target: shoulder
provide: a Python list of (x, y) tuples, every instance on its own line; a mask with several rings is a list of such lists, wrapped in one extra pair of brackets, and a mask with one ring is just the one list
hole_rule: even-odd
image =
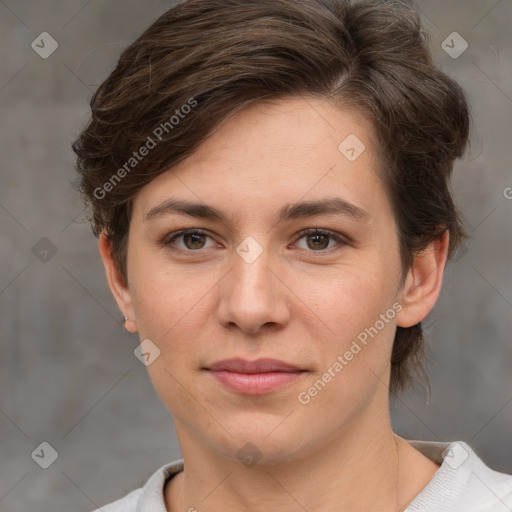
[(135, 490), (131, 492), (123, 498), (109, 504), (101, 507), (92, 512), (137, 512), (137, 504), (139, 500), (142, 490), (142, 488)]
[(512, 508), (512, 476), (492, 469), (486, 465), (469, 445), (462, 441), (446, 442), (408, 441), (416, 448), (433, 460), (442, 465), (429, 483), (409, 506), (406, 512), (442, 512), (458, 512), (462, 509), (466, 512), (510, 512)]
[(166, 512), (163, 491), (166, 482), (176, 474), (183, 470), (183, 460), (179, 460), (163, 466), (153, 473), (144, 486), (131, 492), (122, 498), (107, 505), (101, 506), (92, 512)]
[(467, 444), (461, 443), (469, 452), (469, 457), (471, 460), (469, 466), (471, 470), (468, 485), (467, 504), (476, 503), (481, 507), (474, 510), (485, 512), (489, 511), (496, 512), (510, 512), (512, 509), (512, 475), (499, 472), (494, 470), (486, 465)]

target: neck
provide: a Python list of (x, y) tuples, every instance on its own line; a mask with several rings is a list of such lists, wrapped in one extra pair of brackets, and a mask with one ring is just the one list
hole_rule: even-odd
[(166, 490), (166, 503), (168, 510), (197, 510), (207, 512), (225, 509), (233, 510), (260, 511), (264, 502), (266, 512), (282, 510), (314, 510), (318, 512), (337, 510), (376, 512), (396, 512), (402, 509), (407, 496), (400, 488), (402, 480), (399, 469), (404, 447), (402, 443), (398, 443), (391, 429), (388, 415), (383, 421), (356, 425), (319, 446), (311, 447), (310, 453), (297, 456), (276, 464), (246, 466), (241, 461), (228, 458), (206, 449), (196, 450), (200, 445), (198, 439), (191, 437), (177, 422), (176, 427), (185, 465), (185, 471), (172, 479)]

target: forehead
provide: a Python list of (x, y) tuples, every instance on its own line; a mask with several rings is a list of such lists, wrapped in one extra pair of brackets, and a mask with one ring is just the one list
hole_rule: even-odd
[(369, 150), (364, 157), (369, 160), (374, 140), (373, 126), (362, 113), (353, 109), (343, 110), (332, 103), (325, 100), (303, 97), (295, 97), (256, 103), (236, 113), (221, 124), (215, 131), (198, 149), (190, 159), (194, 161), (223, 159), (228, 156), (234, 159), (248, 161), (251, 157), (256, 162), (266, 155), (272, 156), (277, 166), (286, 167), (288, 160), (296, 165), (297, 160), (318, 162), (321, 150), (327, 158), (331, 155), (337, 159), (341, 143), (348, 138), (357, 151), (355, 155), (344, 153), (348, 160), (354, 161), (365, 145)]
[(191, 156), (158, 176), (140, 191), (134, 202), (134, 210), (144, 216), (160, 202), (176, 197), (215, 205), (223, 210), (230, 206), (241, 214), (263, 213), (270, 207), (306, 199), (313, 200), (337, 195), (364, 209), (383, 194), (383, 185), (378, 177), (375, 138), (372, 124), (356, 110), (343, 110), (324, 100), (300, 97), (255, 104), (238, 112), (220, 125), (208, 139), (201, 144)]

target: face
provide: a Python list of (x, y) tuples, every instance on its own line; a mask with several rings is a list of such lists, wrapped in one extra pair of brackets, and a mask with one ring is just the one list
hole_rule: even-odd
[[(296, 98), (251, 106), (224, 123), (191, 157), (157, 177), (140, 191), (133, 204), (127, 256), (128, 287), (114, 293), (125, 314), (135, 321), (141, 340), (149, 339), (161, 352), (147, 368), (156, 391), (173, 415), (179, 438), (234, 459), (247, 442), (254, 444), (265, 461), (273, 463), (313, 453), (341, 434), (364, 424), (376, 429), (387, 408), (389, 366), (393, 337), (402, 306), (401, 267), (395, 221), (385, 187), (375, 171), (377, 166), (372, 128), (357, 112), (345, 112), (322, 100)], [(288, 364), (245, 367), (221, 363), (234, 357), (250, 363), (267, 357)]]

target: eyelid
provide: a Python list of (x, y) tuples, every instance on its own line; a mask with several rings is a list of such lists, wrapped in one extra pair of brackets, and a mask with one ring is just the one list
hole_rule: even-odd
[[(199, 228), (188, 228), (168, 233), (161, 238), (158, 242), (162, 245), (169, 245), (175, 240), (185, 235), (190, 234), (194, 234), (203, 235), (213, 239), (213, 237), (206, 231)], [(199, 252), (203, 249), (200, 249), (195, 251), (189, 250), (182, 252)]]
[[(352, 242), (347, 237), (336, 232), (323, 228), (313, 227), (315, 228), (305, 228), (295, 235), (293, 244), (294, 244), (306, 236), (312, 236), (318, 234), (328, 236), (338, 242), (338, 245), (348, 245)], [(188, 228), (166, 234), (158, 241), (160, 245), (169, 246), (177, 239), (188, 234), (194, 234), (203, 235), (213, 240), (213, 236), (203, 229), (197, 228)], [(181, 249), (176, 247), (172, 249), (180, 253), (200, 254), (208, 248), (205, 248), (195, 250), (187, 249)], [(334, 248), (316, 251), (312, 250), (302, 250), (311, 253), (326, 254), (338, 249), (335, 246)]]
[[(337, 240), (338, 246), (343, 245), (350, 245), (351, 241), (345, 236), (337, 232), (323, 228), (315, 227), (313, 228), (306, 228), (300, 231), (296, 236), (295, 243), (301, 239), (306, 236), (313, 236), (317, 234), (329, 236), (332, 239)], [(340, 247), (334, 247), (334, 248), (316, 251), (311, 250), (307, 251), (308, 253), (327, 254), (333, 251), (338, 249)]]

